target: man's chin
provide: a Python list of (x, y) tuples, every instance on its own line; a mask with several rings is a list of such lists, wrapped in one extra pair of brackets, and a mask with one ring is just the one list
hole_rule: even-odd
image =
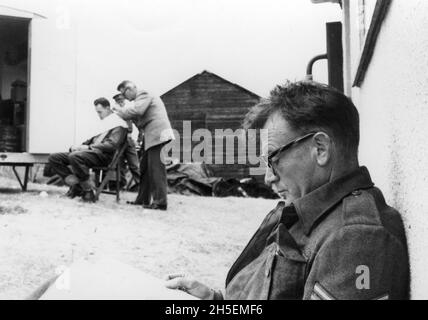
[(281, 191), (283, 192), (276, 192), (279, 196), (285, 203), (286, 205), (290, 205), (295, 199), (291, 194), (286, 191)]

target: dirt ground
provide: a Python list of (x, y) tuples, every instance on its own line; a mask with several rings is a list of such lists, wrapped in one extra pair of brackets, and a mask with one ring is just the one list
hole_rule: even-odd
[[(100, 201), (95, 204), (88, 204), (62, 197), (67, 189), (30, 183), (28, 193), (21, 192), (16, 181), (0, 177), (0, 299), (23, 299), (42, 283), (54, 275), (56, 268), (69, 265), (75, 260), (91, 256), (112, 258), (128, 264), (162, 279), (167, 274), (177, 272), (185, 272), (213, 287), (223, 289), (226, 275), (229, 268), (257, 228), (263, 218), (276, 204), (275, 200), (240, 198), (214, 198), (174, 195), (169, 195), (169, 204), (168, 211), (147, 210), (126, 204), (126, 200), (134, 200), (136, 194), (123, 192), (121, 202), (117, 204), (113, 195), (101, 195)], [(42, 191), (46, 191), (48, 196), (43, 196)]]

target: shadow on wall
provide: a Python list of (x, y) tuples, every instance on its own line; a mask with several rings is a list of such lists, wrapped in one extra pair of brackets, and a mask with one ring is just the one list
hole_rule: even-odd
[[(389, 146), (390, 152), (390, 160), (388, 178), (391, 197), (391, 201), (390, 205), (395, 208), (401, 213), (405, 230), (409, 253), (410, 273), (410, 288), (414, 287), (413, 286), (412, 281), (414, 273), (412, 266), (412, 261), (415, 261), (414, 257), (417, 253), (414, 246), (414, 236), (411, 229), (410, 214), (406, 208), (410, 208), (406, 196), (406, 191), (403, 185), (405, 182), (405, 173), (403, 169), (405, 166), (403, 155), (400, 149), (393, 146), (399, 145), (399, 137), (397, 136), (397, 132), (393, 131), (391, 135), (391, 145)], [(410, 298), (412, 298), (412, 290), (410, 290)]]

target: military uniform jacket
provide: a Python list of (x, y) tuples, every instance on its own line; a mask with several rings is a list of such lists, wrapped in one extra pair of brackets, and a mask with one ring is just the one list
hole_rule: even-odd
[(92, 150), (100, 152), (107, 155), (113, 155), (124, 143), (127, 136), (127, 128), (119, 126), (102, 133), (87, 140), (82, 143), (84, 145), (88, 145)]
[(387, 205), (380, 190), (374, 187), (368, 171), (364, 166), (349, 174), (324, 185), (287, 206), (282, 202), (267, 215), (260, 227), (229, 271), (226, 281), (225, 299), (312, 299), (316, 300), (353, 299), (407, 299), (409, 292), (409, 265), (406, 238), (401, 216), (395, 209)]

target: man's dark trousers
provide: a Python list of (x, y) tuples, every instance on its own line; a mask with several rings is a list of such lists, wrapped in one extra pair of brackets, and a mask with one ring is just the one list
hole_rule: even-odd
[[(154, 204), (162, 206), (167, 206), (167, 178), (166, 169), (161, 157), (161, 150), (166, 143), (154, 146), (143, 152), (140, 163), (140, 172), (141, 176), (138, 195), (135, 203), (146, 205)], [(152, 198), (154, 202), (151, 202)]]
[(136, 150), (136, 146), (134, 140), (130, 137), (127, 138), (128, 143), (127, 147), (124, 152), (124, 155), (121, 167), (122, 169), (121, 176), (121, 180), (126, 182), (126, 169), (125, 158), (128, 165), (129, 169), (136, 184), (140, 184), (140, 172), (139, 165), (138, 154)]
[[(83, 151), (79, 151), (62, 153), (58, 153), (52, 154), (49, 158), (49, 162), (51, 165), (54, 172), (63, 178), (67, 177), (69, 175), (74, 174), (81, 181), (85, 181), (89, 179), (89, 168), (100, 166), (108, 166), (112, 159), (112, 155), (105, 154), (100, 151), (96, 150), (87, 150)], [(72, 172), (68, 167), (70, 164)]]

